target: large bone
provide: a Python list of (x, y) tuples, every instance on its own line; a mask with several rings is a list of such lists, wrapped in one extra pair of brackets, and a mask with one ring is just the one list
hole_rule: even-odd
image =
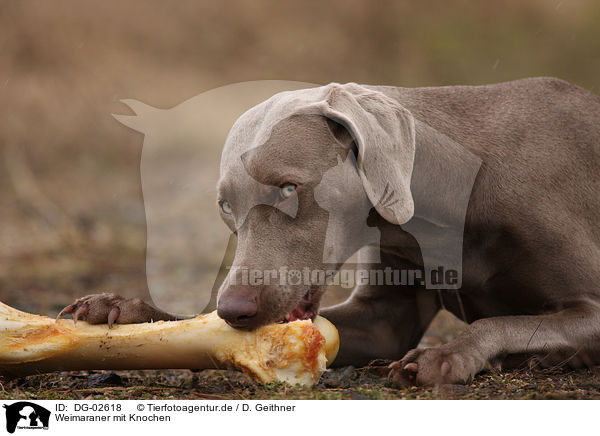
[(105, 325), (91, 325), (81, 321), (76, 324), (71, 320), (64, 319), (56, 320), (19, 311), (0, 302), (0, 376), (15, 377), (56, 371), (106, 369), (200, 369), (234, 367), (266, 383), (276, 380), (312, 386), (317, 382), (326, 367), (336, 356), (339, 344), (337, 329), (323, 317), (317, 317), (315, 321), (296, 321), (284, 324), (267, 325), (250, 332), (233, 329), (217, 316), (215, 312), (184, 321), (162, 321), (141, 324), (117, 325), (110, 329)]

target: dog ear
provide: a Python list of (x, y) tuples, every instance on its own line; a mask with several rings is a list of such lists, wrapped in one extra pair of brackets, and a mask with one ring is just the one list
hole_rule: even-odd
[[(411, 113), (395, 101), (380, 92), (374, 91), (356, 84), (352, 83), (346, 85), (332, 84), (322, 105), (323, 115), (345, 127), (358, 147), (357, 165), (366, 194), (378, 213), (393, 224), (403, 224), (410, 220), (414, 213), (414, 204), (410, 187), (415, 151), (415, 123)], [(339, 132), (332, 130), (335, 137), (339, 136)]]

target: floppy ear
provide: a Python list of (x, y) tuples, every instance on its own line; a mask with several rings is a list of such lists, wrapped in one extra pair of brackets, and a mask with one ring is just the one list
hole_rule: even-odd
[(343, 125), (353, 137), (358, 147), (357, 165), (366, 194), (378, 213), (388, 221), (395, 224), (403, 224), (410, 220), (414, 212), (414, 205), (410, 187), (415, 151), (415, 122), (410, 112), (392, 99), (380, 92), (374, 91), (353, 83), (344, 85), (334, 84), (330, 85), (330, 90), (321, 106), (323, 115)]

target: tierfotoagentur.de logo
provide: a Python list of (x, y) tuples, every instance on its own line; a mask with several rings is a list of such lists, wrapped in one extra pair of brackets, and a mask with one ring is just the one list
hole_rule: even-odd
[(10, 433), (14, 433), (16, 429), (25, 429), (29, 430), (36, 429), (42, 429), (47, 430), (49, 427), (49, 421), (51, 412), (45, 408), (34, 403), (25, 401), (22, 401), (11, 404), (4, 404), (6, 420), (6, 430)]

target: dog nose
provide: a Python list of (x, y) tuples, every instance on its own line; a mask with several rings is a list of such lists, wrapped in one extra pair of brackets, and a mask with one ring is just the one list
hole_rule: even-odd
[(258, 311), (257, 293), (252, 287), (244, 286), (235, 286), (227, 289), (218, 301), (217, 310), (218, 316), (223, 319), (231, 326), (237, 328), (250, 328)]

